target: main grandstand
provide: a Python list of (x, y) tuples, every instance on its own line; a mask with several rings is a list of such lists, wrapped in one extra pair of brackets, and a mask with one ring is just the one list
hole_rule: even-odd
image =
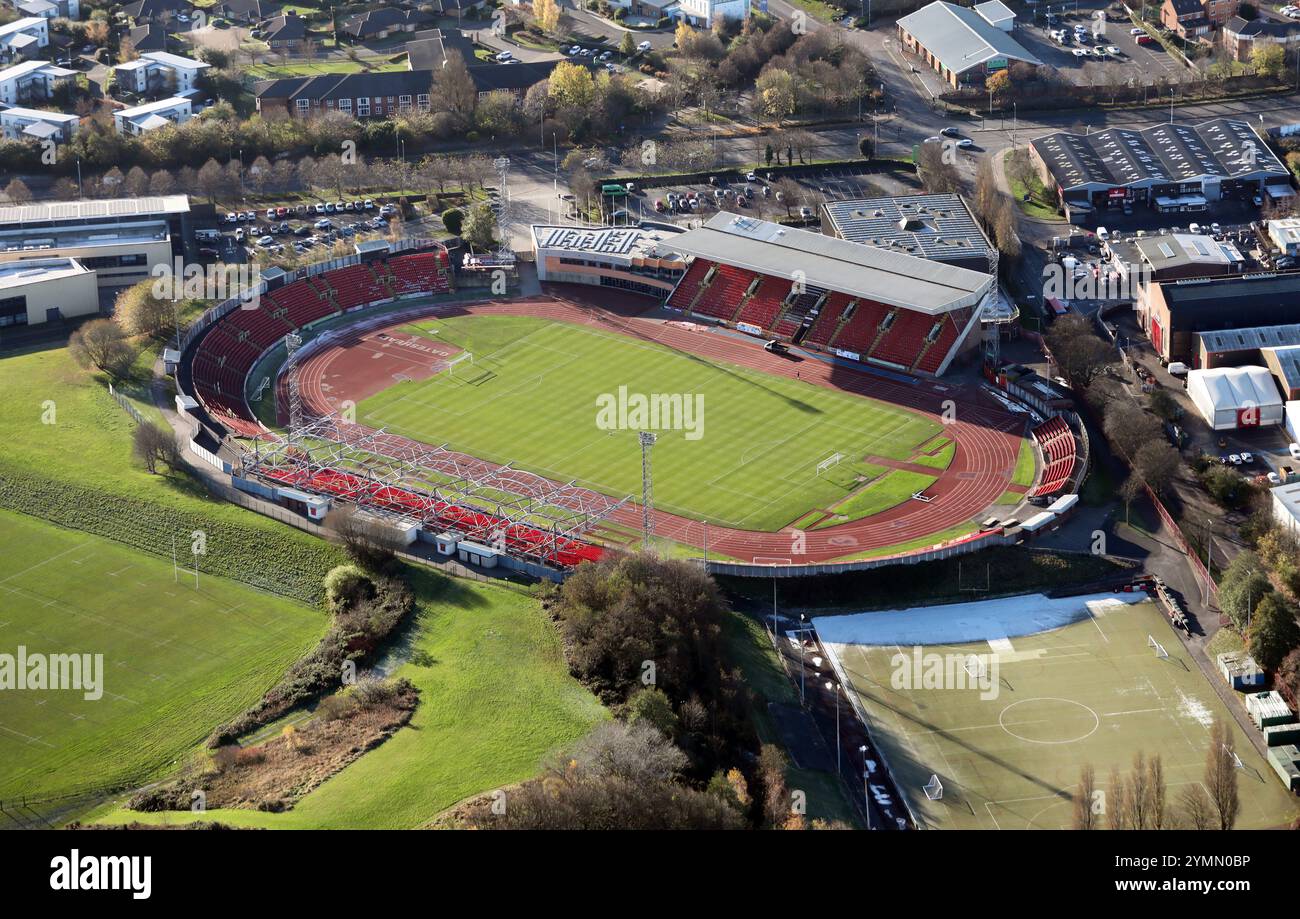
[(674, 238), (673, 247), (694, 259), (666, 302), (670, 308), (730, 325), (747, 332), (775, 337), (851, 360), (924, 375), (942, 375), (959, 354), (979, 344), (980, 316), (985, 305), (996, 297), (996, 279), (987, 274), (721, 211), (701, 227)]

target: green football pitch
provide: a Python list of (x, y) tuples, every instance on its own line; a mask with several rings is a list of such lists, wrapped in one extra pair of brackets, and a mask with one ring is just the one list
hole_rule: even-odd
[(326, 616), (318, 610), (201, 573), (196, 589), (192, 572), (174, 575), (172, 563), (103, 539), (49, 525), (28, 517), (0, 512), (0, 652), (17, 658), (20, 645), (30, 654), (102, 654), (102, 697), (88, 700), (82, 691), (8, 688), (0, 692), (0, 800), (26, 796), (38, 799), (146, 780), (169, 769), (216, 725), (239, 713), (273, 685), (293, 661), (316, 643), (326, 626)]
[[(996, 652), (997, 667), (984, 670), (986, 686), (997, 685), (995, 698), (976, 689), (896, 680), (895, 673), (913, 653), (912, 646), (841, 644), (832, 649), (871, 725), (872, 733), (921, 823), (932, 828), (979, 829), (1071, 828), (1072, 798), (1085, 763), (1093, 767), (1098, 788), (1106, 792), (1112, 766), (1127, 779), (1136, 753), (1162, 758), (1171, 810), (1184, 786), (1203, 781), (1210, 726), (1217, 715), (1231, 725), (1243, 768), (1237, 772), (1241, 801), (1239, 828), (1283, 827), (1300, 814), (1300, 806), (1249, 742), (1153, 603), (1099, 608), (1065, 627), (997, 642), (922, 646), (922, 653), (963, 656)], [(943, 795), (935, 801), (923, 791), (933, 775), (939, 778)], [(1163, 646), (1169, 657), (1159, 657), (1148, 636)]]
[[(708, 360), (592, 328), (525, 317), (478, 316), (422, 321), (404, 330), (456, 345), (472, 354), (472, 359), (422, 382), (401, 382), (359, 404), (359, 421), (413, 438), (580, 485), (617, 497), (641, 495), (641, 460), (636, 417), (613, 411), (614, 425), (605, 424), (598, 412), (603, 398), (616, 400), (621, 386), (631, 395), (680, 394), (700, 409), (698, 417), (678, 415), (684, 429), (666, 429), (662, 418), (653, 455), (655, 505), (660, 509), (730, 527), (775, 531), (805, 515), (893, 481), (865, 457), (910, 460), (942, 429), (938, 420), (883, 402)], [(858, 501), (874, 513), (909, 497), (900, 493), (889, 501)], [(818, 465), (838, 455), (842, 458), (819, 473)]]

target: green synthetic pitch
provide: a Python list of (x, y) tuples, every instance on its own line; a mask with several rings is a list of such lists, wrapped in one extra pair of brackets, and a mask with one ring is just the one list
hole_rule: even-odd
[[(624, 414), (614, 428), (598, 426), (598, 397), (616, 397), (621, 386), (630, 394), (684, 394), (690, 400), (702, 395), (702, 424), (660, 431), (652, 455), (656, 508), (730, 527), (775, 531), (815, 508), (829, 507), (853, 494), (869, 477), (868, 455), (908, 461), (943, 428), (937, 420), (887, 403), (701, 358), (594, 328), (525, 317), (475, 315), (423, 321), (404, 330), (454, 344), (471, 353), (473, 358), (422, 382), (401, 382), (359, 404), (359, 421), (416, 439), (579, 484), (616, 497), (641, 494), (642, 471), (636, 419)], [(819, 475), (817, 465), (839, 453), (844, 458)], [(697, 422), (695, 418), (679, 414), (678, 421)]]
[[(1162, 758), (1171, 810), (1185, 784), (1203, 781), (1210, 725), (1216, 715), (1231, 725), (1243, 769), (1238, 771), (1241, 806), (1238, 828), (1284, 827), (1300, 813), (1300, 806), (1253, 747), (1155, 606), (1146, 603), (1108, 608), (1062, 628), (1010, 639), (1011, 649), (998, 650), (997, 698), (982, 699), (978, 688), (894, 688), (895, 654), (911, 655), (912, 647), (837, 645), (834, 650), (890, 766), (921, 823), (934, 829), (1069, 829), (1072, 823), (1072, 798), (1084, 764), (1092, 765), (1099, 789), (1106, 790), (1112, 765), (1127, 778), (1136, 753)], [(991, 654), (989, 642), (925, 646), (921, 651), (946, 655)], [(932, 801), (922, 790), (934, 773), (943, 785), (942, 798)], [(1170, 657), (1160, 659), (1148, 644), (1148, 635), (1164, 646)]]
[(238, 714), (278, 681), (290, 664), (318, 641), (327, 624), (324, 612), (200, 572), (197, 589), (192, 571), (174, 575), (173, 563), (106, 540), (5, 511), (0, 513), (0, 653), (17, 656), (20, 645), (30, 654), (103, 654), (102, 696), (91, 701), (75, 690), (5, 688), (0, 694), (0, 800), (23, 796), (40, 799), (92, 788), (144, 782), (172, 769), (176, 760), (200, 743), (214, 726)]

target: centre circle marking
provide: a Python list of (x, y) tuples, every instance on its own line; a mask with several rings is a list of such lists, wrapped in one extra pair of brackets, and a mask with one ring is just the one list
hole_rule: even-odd
[[(1098, 730), (1100, 723), (1099, 717), (1095, 711), (1088, 706), (1074, 700), (1057, 697), (1038, 697), (1029, 699), (1020, 700), (1007, 705), (999, 714), (999, 726), (1009, 735), (1023, 741), (1032, 743), (1053, 745), (1073, 743), (1085, 740)], [(1010, 729), (1005, 722), (1005, 716), (1014, 707), (1029, 703), (1046, 701), (1064, 703), (1082, 708), (1092, 716), (1094, 723), (1091, 729), (1078, 737), (1061, 740), (1040, 740), (1025, 736)]]

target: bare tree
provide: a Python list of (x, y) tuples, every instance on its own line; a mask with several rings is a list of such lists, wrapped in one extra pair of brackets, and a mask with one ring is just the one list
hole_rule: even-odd
[(1168, 818), (1167, 797), (1167, 786), (1161, 756), (1157, 753), (1148, 762), (1147, 788), (1149, 796), (1149, 824), (1152, 829), (1164, 829), (1167, 825)]
[(133, 437), (133, 453), (144, 465), (149, 474), (157, 474), (160, 463), (173, 471), (179, 467), (182, 461), (180, 452), (173, 433), (152, 422), (145, 421), (136, 427)]
[(1141, 830), (1149, 829), (1149, 816), (1150, 796), (1148, 784), (1149, 777), (1144, 752), (1138, 751), (1135, 755), (1125, 803), (1128, 808), (1127, 824), (1129, 828)]
[(117, 323), (107, 319), (96, 319), (85, 323), (69, 337), (69, 351), (74, 360), (82, 367), (93, 367), (115, 378), (119, 378), (127, 372), (134, 360), (135, 352), (126, 339), (125, 332)]
[(1217, 717), (1211, 726), (1205, 773), (1205, 785), (1213, 805), (1220, 830), (1232, 829), (1239, 815), (1240, 805), (1234, 741), (1229, 726)]
[(1127, 820), (1129, 815), (1126, 784), (1125, 780), (1118, 767), (1112, 766), (1110, 772), (1106, 798), (1106, 815), (1108, 828), (1114, 830), (1128, 828)]
[(1090, 764), (1084, 764), (1081, 769), (1079, 785), (1073, 799), (1073, 828), (1077, 830), (1091, 830), (1097, 828), (1096, 814), (1094, 808), (1097, 795), (1097, 788), (1094, 770)]
[(1192, 783), (1183, 787), (1179, 795), (1178, 819), (1181, 825), (1187, 828), (1199, 830), (1210, 830), (1215, 824), (1214, 805), (1201, 783)]

